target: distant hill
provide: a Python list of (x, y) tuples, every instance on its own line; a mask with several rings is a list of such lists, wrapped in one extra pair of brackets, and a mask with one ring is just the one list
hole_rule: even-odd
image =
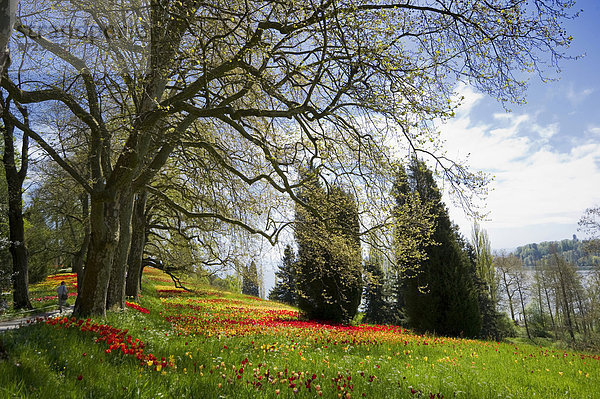
[(543, 259), (550, 255), (550, 249), (554, 244), (558, 252), (570, 263), (574, 265), (578, 268), (588, 268), (594, 266), (600, 265), (600, 257), (588, 255), (584, 250), (584, 242), (580, 240), (574, 235), (572, 239), (566, 239), (559, 241), (549, 241), (524, 245), (516, 248), (512, 253), (523, 260), (523, 264), (527, 267), (532, 267)]

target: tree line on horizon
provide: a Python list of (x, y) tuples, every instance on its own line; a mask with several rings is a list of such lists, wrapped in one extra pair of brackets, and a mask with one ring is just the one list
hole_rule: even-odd
[(538, 243), (532, 243), (517, 247), (512, 253), (523, 261), (524, 266), (532, 268), (538, 263), (553, 257), (555, 252), (561, 256), (568, 262), (578, 268), (590, 268), (600, 266), (600, 256), (590, 248), (590, 242), (586, 240), (579, 240), (575, 234), (572, 239), (565, 239), (558, 241), (546, 241)]

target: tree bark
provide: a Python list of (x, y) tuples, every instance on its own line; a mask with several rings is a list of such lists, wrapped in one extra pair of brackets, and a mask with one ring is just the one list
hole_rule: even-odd
[(552, 254), (556, 265), (557, 271), (556, 275), (558, 278), (558, 285), (557, 287), (560, 291), (562, 305), (567, 327), (569, 334), (573, 342), (575, 342), (575, 338), (574, 334), (573, 323), (571, 316), (572, 310), (570, 304), (570, 297), (569, 293), (574, 287), (567, 287), (568, 282), (566, 280), (566, 264), (564, 258), (558, 255), (555, 249)]
[[(15, 163), (15, 153), (13, 140), (14, 126), (7, 118), (3, 118), (4, 124), (3, 134), (4, 142), (4, 148), (3, 161), (7, 183), (8, 193), (8, 206), (10, 251), (12, 259), (13, 309), (32, 309), (28, 289), (28, 257), (25, 240), (22, 202), (22, 187), (27, 171), (28, 164), (27, 160), (28, 154), (28, 136), (23, 133), (21, 169), (17, 170)], [(2, 101), (3, 112), (9, 112), (9, 104)], [(21, 109), (23, 116), (27, 119), (26, 112)]]
[(567, 295), (567, 291), (564, 280), (560, 274), (560, 287), (563, 298), (562, 298), (564, 306), (564, 313), (566, 317), (566, 322), (568, 331), (573, 342), (575, 342), (575, 338), (574, 334), (573, 323), (571, 317), (571, 311), (569, 302), (569, 298)]
[[(551, 305), (550, 296), (547, 288), (544, 284), (544, 289), (545, 297), (548, 309), (549, 309), (549, 313), (551, 320), (552, 327), (555, 334), (557, 333), (556, 323), (555, 323)], [(546, 284), (546, 282), (543, 283)]]
[(87, 193), (83, 193), (80, 197), (82, 207), (82, 211), (84, 235), (80, 248), (74, 256), (72, 263), (72, 272), (77, 273), (77, 277), (78, 295), (80, 291), (83, 279), (84, 266), (85, 258), (90, 241), (89, 205), (89, 198)]
[(8, 45), (15, 21), (16, 11), (18, 6), (19, 0), (1, 0), (0, 3), (0, 76), (2, 76), (10, 64), (10, 54)]
[[(22, 206), (21, 187), (13, 182), (8, 182), (9, 192), (9, 225), (10, 251), (13, 263), (13, 303), (15, 309), (33, 309), (29, 298), (28, 285), (28, 259), (27, 250), (25, 244), (25, 239)], [(12, 180), (7, 177), (7, 180)]]
[(503, 282), (508, 301), (509, 304), (509, 308), (511, 316), (513, 323), (516, 323), (515, 313), (514, 310), (513, 299), (512, 299), (514, 292), (512, 295), (510, 290), (511, 288), (511, 281), (508, 280), (507, 275), (508, 274), (506, 270), (501, 270), (502, 274), (502, 282)]
[(127, 271), (127, 262), (131, 239), (131, 225), (133, 205), (133, 194), (130, 189), (121, 194), (119, 209), (119, 239), (112, 265), (106, 305), (106, 309), (117, 308), (125, 308), (126, 275)]
[(537, 276), (538, 276), (537, 293), (539, 312), (540, 319), (542, 323), (542, 327), (543, 327), (545, 331), (546, 328), (543, 307), (542, 297), (541, 288), (540, 283), (541, 285), (541, 280), (539, 277), (539, 271), (536, 270)]
[(579, 309), (579, 313), (584, 336), (585, 337), (589, 336), (588, 335), (587, 314), (586, 307), (583, 300), (580, 292), (578, 288), (575, 291), (575, 295)]
[(115, 199), (111, 200), (104, 200), (92, 194), (91, 202), (90, 225), (91, 225), (90, 240), (85, 266), (85, 270), (81, 290), (85, 295), (78, 296), (75, 304), (74, 315), (78, 317), (86, 317), (92, 315), (105, 316), (107, 295), (112, 265), (118, 241), (119, 231), (119, 212), (118, 203)]
[(126, 281), (126, 296), (136, 298), (140, 295), (140, 280), (141, 282), (143, 252), (146, 239), (146, 211), (147, 191), (143, 190), (137, 194), (134, 207), (132, 221), (131, 242), (130, 249), (127, 261), (128, 265), (128, 269)]
[(521, 307), (521, 309), (523, 316), (524, 323), (528, 339), (531, 339), (531, 337), (527, 319), (527, 316), (525, 308), (524, 299), (523, 288), (522, 286), (523, 278), (521, 275), (517, 281), (517, 290), (518, 290)]

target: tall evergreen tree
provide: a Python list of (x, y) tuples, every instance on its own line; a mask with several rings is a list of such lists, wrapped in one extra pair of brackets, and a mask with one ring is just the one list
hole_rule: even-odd
[(243, 280), (242, 287), (242, 294), (254, 296), (258, 297), (259, 295), (258, 274), (257, 267), (254, 261), (251, 261), (250, 266), (246, 267), (242, 276)]
[(475, 336), (479, 334), (481, 326), (481, 318), (477, 295), (472, 278), (468, 256), (463, 250), (449, 216), (431, 172), (422, 161), (416, 160), (409, 167), (408, 179), (411, 190), (418, 193), (420, 200), (431, 204), (435, 222), (433, 237), (434, 243), (424, 247), (428, 257), (420, 262), (414, 277), (405, 278), (403, 282), (406, 311), (410, 324), (416, 330), (456, 336)]
[(296, 291), (296, 263), (295, 254), (293, 248), (288, 244), (284, 250), (284, 254), (282, 259), (282, 263), (279, 267), (279, 270), (275, 272), (275, 274), (277, 281), (275, 285), (269, 294), (269, 299), (296, 306), (298, 297)]
[(386, 277), (382, 265), (382, 257), (371, 254), (364, 264), (364, 303), (365, 301), (364, 321), (377, 324), (392, 324), (396, 322), (396, 317), (394, 309), (394, 304), (390, 302), (386, 282)]
[(310, 318), (338, 322), (347, 322), (354, 317), (360, 303), (362, 287), (362, 262), (360, 250), (358, 208), (354, 197), (339, 187), (333, 186), (327, 191), (321, 187), (315, 171), (308, 171), (304, 176), (310, 180), (298, 195), (311, 209), (298, 205), (296, 209), (296, 225), (295, 234), (298, 247), (298, 273), (297, 277), (298, 305)]
[(393, 237), (394, 245), (394, 255), (396, 267), (394, 271), (392, 290), (393, 301), (391, 305), (395, 324), (404, 325), (408, 324), (407, 320), (404, 293), (405, 289), (404, 285), (407, 280), (415, 277), (420, 264), (427, 259), (426, 247), (432, 242), (435, 220), (430, 202), (426, 198), (422, 198), (419, 193), (410, 183), (404, 166), (400, 165), (396, 169), (392, 192), (395, 203), (393, 211), (394, 223)]

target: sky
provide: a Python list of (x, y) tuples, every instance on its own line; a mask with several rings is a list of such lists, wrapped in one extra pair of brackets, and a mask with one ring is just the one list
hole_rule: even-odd
[[(468, 163), (471, 168), (489, 173), (494, 177), (486, 203), (487, 218), (479, 223), (488, 232), (493, 250), (510, 249), (530, 243), (565, 239), (577, 234), (579, 238), (586, 238), (582, 232), (577, 231), (577, 223), (587, 207), (600, 205), (600, 25), (600, 0), (578, 0), (575, 9), (584, 9), (579, 18), (566, 24), (567, 32), (574, 38), (569, 55), (585, 55), (581, 59), (563, 61), (557, 81), (543, 83), (536, 75), (530, 79), (526, 105), (510, 104), (511, 112), (507, 112), (495, 99), (462, 85), (457, 90), (466, 97), (455, 119), (439, 126), (449, 157), (464, 158), (469, 154)], [(471, 235), (472, 221), (447, 198), (451, 217), (468, 239)]]
[[(455, 118), (439, 126), (448, 156), (453, 159), (463, 159), (469, 154), (468, 163), (472, 170), (486, 172), (494, 176), (484, 210), (489, 214), (480, 224), (488, 233), (493, 250), (512, 250), (525, 244), (571, 239), (575, 233), (581, 240), (586, 236), (578, 230), (578, 221), (587, 208), (600, 205), (600, 0), (577, 0), (574, 10), (583, 10), (578, 18), (565, 24), (567, 31), (574, 39), (568, 54), (573, 56), (584, 55), (581, 59), (563, 61), (556, 81), (543, 83), (536, 75), (531, 77), (524, 105), (509, 104), (510, 112), (494, 99), (465, 86), (456, 88), (465, 98)], [(451, 197), (445, 196), (444, 200), (450, 209), (450, 216), (465, 237), (470, 239), (473, 222), (462, 209), (453, 205)], [(266, 253), (264, 265), (266, 292), (274, 285), (274, 271), (281, 262), (282, 244)]]

